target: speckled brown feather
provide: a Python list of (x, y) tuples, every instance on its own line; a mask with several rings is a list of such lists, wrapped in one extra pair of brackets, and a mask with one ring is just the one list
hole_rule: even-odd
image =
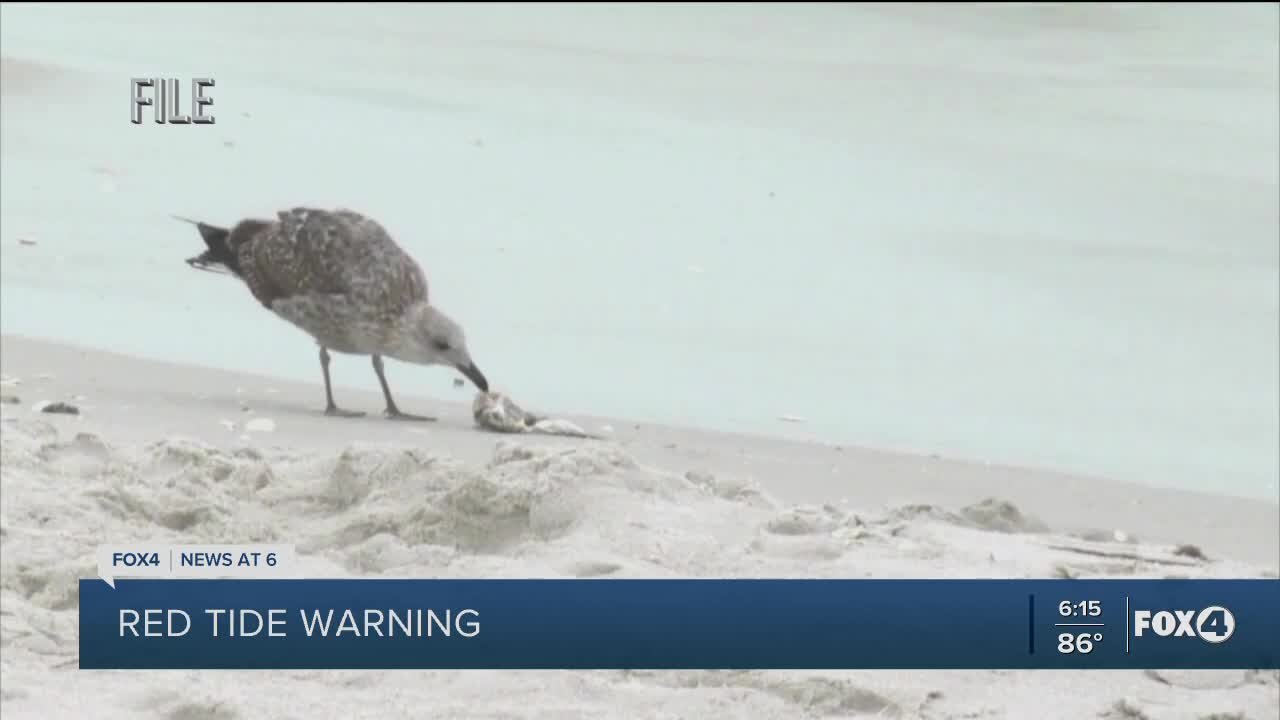
[(276, 221), (244, 220), (232, 230), (227, 245), (236, 255), (243, 280), (259, 303), (314, 336), (323, 345), (340, 352), (368, 354), (385, 351), (396, 342), (390, 335), (397, 327), (397, 321), (413, 304), (427, 301), (427, 281), (421, 268), (375, 220), (349, 210), (332, 211), (301, 207), (279, 212)]
[(278, 222), (251, 220), (240, 223), (233, 231), (228, 243), (237, 255), (247, 284), (256, 298), (269, 308), (277, 300), (306, 295), (345, 295), (390, 317), (397, 316), (413, 303), (427, 300), (426, 277), (414, 260), (398, 246), (379, 223), (358, 213), (346, 210), (330, 211), (307, 208), (295, 208), (278, 213)]

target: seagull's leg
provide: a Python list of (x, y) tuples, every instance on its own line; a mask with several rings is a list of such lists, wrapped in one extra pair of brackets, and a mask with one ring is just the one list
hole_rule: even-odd
[(381, 356), (377, 354), (372, 354), (372, 363), (380, 383), (386, 402), (385, 416), (390, 419), (423, 421), (432, 422), (437, 420), (433, 417), (416, 415), (400, 412), (393, 399), (387, 382), (385, 378), (383, 361)]
[(327, 405), (324, 413), (329, 416), (346, 417), (359, 417), (366, 414), (360, 411), (350, 411), (341, 409), (336, 406), (332, 394), (329, 370), (330, 356), (326, 348), (321, 345), (319, 356), (323, 372)]

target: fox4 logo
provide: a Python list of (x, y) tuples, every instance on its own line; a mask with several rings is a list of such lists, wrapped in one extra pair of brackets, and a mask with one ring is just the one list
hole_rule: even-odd
[(1236, 621), (1230, 610), (1220, 606), (1209, 606), (1199, 611), (1191, 610), (1156, 611), (1142, 610), (1134, 611), (1133, 633), (1135, 638), (1144, 636), (1148, 631), (1160, 637), (1197, 637), (1206, 642), (1218, 644), (1226, 641), (1235, 633)]

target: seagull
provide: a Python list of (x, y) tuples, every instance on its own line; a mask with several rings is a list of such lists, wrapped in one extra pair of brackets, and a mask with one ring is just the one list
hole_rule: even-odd
[(186, 260), (192, 268), (236, 276), (264, 308), (310, 335), (318, 344), (326, 398), (326, 416), (359, 417), (366, 413), (339, 408), (334, 401), (330, 378), (330, 352), (370, 356), (386, 402), (385, 415), (389, 419), (431, 421), (437, 418), (401, 412), (393, 398), (384, 372), (384, 357), (421, 365), (443, 365), (455, 368), (486, 394), (489, 384), (472, 359), (461, 326), (429, 302), (425, 272), (376, 220), (348, 209), (329, 210), (298, 207), (278, 212), (276, 220), (243, 219), (229, 229), (179, 216), (173, 218), (195, 225), (208, 249)]

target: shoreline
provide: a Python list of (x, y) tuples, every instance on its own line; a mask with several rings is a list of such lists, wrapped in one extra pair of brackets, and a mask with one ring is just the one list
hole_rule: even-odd
[[(684, 427), (653, 425), (587, 415), (564, 415), (590, 431), (612, 428), (608, 438), (643, 463), (681, 472), (725, 474), (751, 479), (772, 495), (788, 503), (847, 504), (858, 508), (924, 504), (953, 510), (992, 499), (1007, 502), (1059, 532), (1197, 547), (1212, 557), (1229, 557), (1274, 569), (1280, 562), (1280, 505), (1262, 500), (1143, 485), (1045, 470), (865, 448)], [(0, 337), (0, 371), (22, 384), (3, 388), (21, 403), (3, 405), (6, 418), (30, 414), (36, 402), (68, 401), (84, 408), (80, 416), (41, 415), (40, 419), (65, 427), (100, 433), (107, 442), (139, 444), (177, 435), (229, 449), (249, 444), (303, 450), (333, 449), (334, 441), (391, 444), (445, 452), (465, 462), (485, 462), (497, 442), (511, 437), (475, 429), (470, 416), (471, 387), (459, 389), (460, 400), (434, 400), (406, 394), (396, 398), (403, 409), (438, 416), (436, 423), (402, 423), (382, 419), (380, 394), (335, 386), (344, 405), (370, 413), (361, 419), (326, 418), (319, 412), (320, 384), (144, 359), (80, 346), (6, 334)], [(253, 434), (227, 430), (226, 423), (241, 425), (251, 417), (269, 418), (275, 425), (273, 432)], [(583, 442), (567, 438), (521, 435), (521, 442), (563, 447)], [(556, 415), (554, 407), (529, 410)]]
[[(192, 688), (175, 693), (172, 671), (78, 671), (78, 579), (94, 575), (94, 548), (101, 543), (288, 543), (296, 547), (298, 575), (313, 578), (753, 578), (884, 579), (966, 578), (1199, 579), (1276, 577), (1277, 511), (1258, 503), (925, 458), (622, 423), (603, 441), (540, 435), (500, 435), (473, 429), (468, 405), (397, 397), (404, 410), (439, 415), (439, 423), (420, 424), (382, 419), (380, 394), (345, 391), (341, 403), (374, 414), (363, 419), (327, 418), (317, 408), (318, 386), (155, 362), (3, 335), (0, 346), (5, 393), (22, 401), (0, 405), (3, 565), (1, 573), (4, 718), (86, 717), (257, 718), (284, 720), (302, 712), (327, 717), (367, 714), (445, 717), (749, 717), (771, 720), (805, 717), (1159, 717), (1180, 720), (1275, 715), (1278, 674), (1270, 671), (573, 671), (177, 671)], [(74, 404), (80, 414), (48, 414), (36, 408), (49, 400)], [(595, 419), (568, 418), (596, 430)]]
[[(5, 329), (189, 362), (312, 378), (311, 353), (282, 352), (253, 366), (246, 349), (275, 345), (279, 320), (250, 312), (241, 287), (196, 279), (177, 262), (201, 243), (167, 216), (174, 213), (227, 222), (301, 202), (355, 207), (380, 219), (425, 267), (441, 305), (466, 323), (487, 369), (529, 400), (663, 424), (697, 420), (722, 429), (1012, 463), (1163, 486), (1275, 499), (1279, 478), (1275, 223), (1275, 81), (1275, 35), (1259, 31), (1257, 9), (1212, 22), (1165, 7), (1137, 26), (1127, 12), (1102, 12), (1083, 25), (1013, 9), (925, 22), (915, 12), (700, 8), (674, 22), (652, 7), (619, 24), (617, 15), (565, 8), (546, 26), (462, 9), (405, 13), (403, 34), (385, 35), (386, 17), (330, 8), (307, 16), (314, 38), (343, 34), (379, 73), (361, 73), (317, 43), (305, 63), (279, 67), (258, 16), (107, 9), (86, 24), (57, 9), (6, 6), (5, 162), (7, 236), (1, 244), (8, 304), (42, 312), (4, 311)], [(70, 129), (49, 121), (42, 107), (66, 103), (69, 118), (117, 106), (130, 65), (164, 66), (192, 53), (218, 58), (220, 124), (191, 134), (135, 127), (120, 114)], [(1025, 47), (1020, 33), (982, 37), (991, 22), (1115, 51), (1092, 83), (1056, 49)], [(700, 27), (729, 19), (791, 28), (767, 49), (746, 34), (704, 35)], [(176, 154), (207, 169), (206, 188), (197, 196), (168, 178)], [(187, 327), (182, 351), (155, 345), (152, 328)], [(84, 227), (129, 226), (103, 253)], [(916, 54), (933, 40), (966, 58), (958, 64)], [(744, 365), (762, 327), (789, 328)], [(667, 28), (670, 46), (646, 49), (644, 24)], [(49, 186), (75, 194), (76, 213), (47, 202)], [(919, 113), (920, 97), (947, 105), (947, 119)], [(158, 30), (146, 47), (129, 41), (138, 22)], [(1219, 74), (1240, 76), (1214, 93), (1200, 83)], [(316, 147), (334, 148), (342, 162), (313, 163)], [(1114, 47), (1105, 17), (1132, 41)], [(405, 62), (452, 70), (404, 74)], [(228, 54), (223, 35), (231, 28), (242, 44)], [(302, 114), (327, 120), (300, 128), (290, 120)], [(344, 378), (376, 392), (372, 375)], [(1222, 56), (1218, 34), (1232, 38), (1232, 57)], [(635, 218), (637, 196), (657, 210)], [(937, 188), (919, 214), (921, 186)], [(847, 72), (849, 82), (832, 88), (831, 72)], [(786, 413), (804, 416), (804, 425), (778, 422)], [(1097, 178), (1123, 178), (1123, 194)], [(881, 45), (901, 31), (913, 42)], [(613, 240), (585, 253), (590, 237)], [(579, 51), (599, 61), (587, 73)], [(825, 45), (834, 27), (844, 41)]]

